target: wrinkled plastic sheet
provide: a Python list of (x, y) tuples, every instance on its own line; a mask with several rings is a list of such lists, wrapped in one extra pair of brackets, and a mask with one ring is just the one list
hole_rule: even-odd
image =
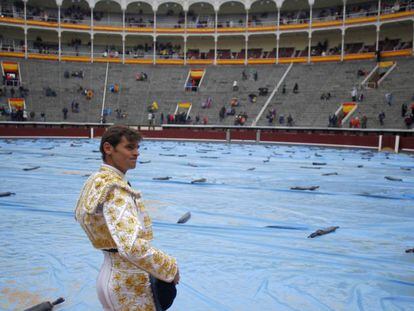
[[(145, 203), (154, 221), (155, 245), (178, 259), (182, 278), (173, 310), (414, 310), (414, 254), (404, 251), (414, 247), (414, 160), (413, 155), (385, 153), (358, 149), (329, 149), (299, 146), (196, 143), (144, 141), (141, 145), (140, 165), (127, 175), (133, 186), (143, 192)], [(0, 140), (0, 192), (11, 191), (16, 195), (0, 198), (0, 236), (2, 243), (0, 258), (0, 310), (19, 310), (43, 301), (64, 297), (67, 301), (55, 310), (101, 310), (96, 291), (96, 280), (103, 258), (102, 253), (92, 248), (86, 236), (74, 219), (74, 207), (81, 188), (88, 175), (100, 166), (99, 141), (95, 140)], [(314, 238), (307, 238), (313, 231), (330, 226), (340, 226), (335, 232)], [(176, 224), (177, 220), (188, 211), (192, 213), (191, 219), (186, 224)], [(319, 186), (315, 191), (300, 191), (289, 188)], [(206, 183), (192, 183), (192, 179), (206, 178)], [(170, 180), (157, 181), (152, 178), (168, 176)], [(403, 180), (387, 180), (385, 176)], [(40, 168), (25, 171), (36, 166)]]

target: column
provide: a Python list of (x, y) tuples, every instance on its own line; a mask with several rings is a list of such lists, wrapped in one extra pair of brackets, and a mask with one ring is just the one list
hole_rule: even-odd
[(27, 26), (25, 26), (24, 31), (25, 47), (25, 59), (28, 59), (28, 49), (27, 34)]
[(61, 31), (59, 28), (58, 33), (58, 60), (61, 61), (61, 49), (62, 51), (61, 46)]
[(62, 6), (58, 5), (58, 60), (61, 61), (61, 7)]
[(249, 20), (249, 16), (248, 9), (246, 9), (245, 29), (245, 54), (244, 65), (247, 65), (248, 61), (248, 34)]
[(247, 33), (245, 36), (245, 57), (244, 64), (247, 65), (248, 63), (248, 37), (249, 37)]
[(376, 49), (374, 50), (378, 51), (379, 49), (379, 41), (380, 29), (380, 25), (378, 24), (376, 28)]
[(187, 22), (187, 10), (184, 10), (184, 42), (183, 53), (184, 65), (188, 64), (187, 63), (187, 30), (188, 27)]
[(157, 43), (156, 45), (156, 37), (154, 34), (153, 39), (153, 63), (155, 66), (156, 62), (156, 49), (157, 51), (156, 47)]
[(280, 38), (280, 17), (281, 13), (280, 12), (280, 8), (278, 4), (277, 7), (277, 22), (276, 39), (276, 64), (280, 63), (279, 62), (279, 56)]
[(25, 48), (24, 52), (25, 54), (25, 59), (29, 58), (28, 57), (28, 51), (27, 34), (27, 8), (26, 1), (24, 1), (24, 30)]
[(276, 34), (276, 64), (280, 63), (279, 62), (279, 53), (280, 39), (280, 35), (279, 30)]
[(218, 39), (216, 34), (214, 37), (214, 65), (218, 64), (217, 63), (217, 41)]
[(187, 63), (187, 55), (186, 57), (187, 49), (187, 35), (184, 35), (184, 47), (183, 52), (184, 56), (183, 54), (184, 58), (184, 65), (188, 64)]
[(122, 63), (125, 64), (125, 42), (126, 38), (125, 33), (125, 9), (122, 9)]
[(94, 59), (94, 29), (93, 31), (94, 25), (93, 13), (93, 9), (91, 6), (91, 17), (90, 15), (91, 20), (90, 24), (91, 30), (91, 63), (93, 63)]
[(91, 35), (91, 39), (90, 37), (91, 43), (91, 63), (93, 63), (94, 59), (94, 36), (92, 32)]
[(345, 46), (345, 34), (346, 30), (343, 28), (342, 27), (341, 34), (342, 38), (341, 43), (341, 61), (345, 60), (344, 59), (345, 51), (344, 52)]
[(126, 39), (125, 34), (122, 34), (122, 63), (125, 64), (125, 43)]
[(341, 61), (345, 60), (344, 59), (345, 53), (345, 36), (346, 28), (345, 30), (346, 12), (346, 1), (344, 1), (343, 10), (342, 24), (341, 31), (342, 38), (341, 45)]
[(309, 31), (308, 48), (308, 63), (310, 63), (311, 59), (311, 53), (312, 35), (312, 10), (312, 5), (310, 5), (310, 9), (309, 26)]

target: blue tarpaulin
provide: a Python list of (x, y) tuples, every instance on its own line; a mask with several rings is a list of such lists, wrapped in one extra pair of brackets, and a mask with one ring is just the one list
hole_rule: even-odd
[[(154, 245), (177, 258), (182, 276), (172, 311), (247, 310), (414, 310), (414, 254), (404, 251), (414, 247), (414, 157), (409, 154), (396, 154), (356, 149), (334, 149), (299, 146), (197, 143), (144, 141), (140, 147), (140, 164), (126, 175), (135, 189), (142, 191), (145, 203), (154, 222)], [(0, 310), (20, 310), (45, 300), (53, 300), (61, 295), (67, 301), (55, 310), (101, 310), (96, 291), (95, 282), (103, 257), (101, 251), (94, 250), (78, 223), (74, 219), (74, 207), (81, 188), (88, 175), (97, 170), (100, 164), (99, 141), (95, 140), (0, 140), (0, 192), (12, 191), (15, 195), (0, 198), (0, 235), (2, 246), (0, 256)], [(335, 232), (314, 238), (307, 238), (313, 231), (330, 226), (340, 226)], [(193, 215), (186, 224), (176, 224), (180, 216), (189, 211)], [(320, 187), (313, 190), (291, 190), (291, 187)], [(202, 183), (190, 183), (201, 178), (207, 179)], [(170, 180), (152, 180), (168, 176)]]

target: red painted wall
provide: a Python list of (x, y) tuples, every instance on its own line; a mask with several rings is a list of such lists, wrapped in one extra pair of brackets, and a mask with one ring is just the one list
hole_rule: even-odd
[[(396, 135), (400, 135), (400, 149), (410, 149), (414, 150), (414, 132), (388, 132), (380, 131), (376, 132), (352, 131), (334, 131), (329, 129), (313, 130), (295, 129), (293, 128), (288, 130), (284, 129), (260, 129), (260, 142), (272, 142), (314, 144), (326, 145), (370, 147), (374, 148), (378, 147), (379, 140), (379, 136), (383, 135), (382, 146), (393, 149), (395, 148)], [(252, 128), (226, 128), (174, 127), (167, 127), (160, 130), (147, 130), (147, 128), (140, 131), (145, 138), (178, 139), (201, 140), (218, 140), (222, 141), (226, 140), (226, 132), (230, 131), (230, 140), (250, 140), (255, 141), (258, 129)], [(23, 124), (0, 124), (0, 136), (15, 137), (21, 137), (25, 136), (34, 137), (90, 137), (90, 128), (94, 128), (94, 137), (101, 137), (106, 127), (97, 125), (97, 127), (91, 125), (45, 124)]]

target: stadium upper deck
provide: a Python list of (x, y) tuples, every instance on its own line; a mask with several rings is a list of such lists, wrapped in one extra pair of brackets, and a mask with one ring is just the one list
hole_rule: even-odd
[(386, 51), (385, 56), (411, 55), (413, 51), (413, 28), (414, 4), (413, 0), (341, 1), (312, 0), (284, 1), (261, 0), (257, 1), (119, 1), (108, 1), (31, 0), (27, 1), (2, 1), (0, 23), (3, 35), (1, 39), (1, 56), (13, 56), (44, 59), (133, 63), (206, 64), (243, 64), (329, 61), (373, 58), (376, 50)]

